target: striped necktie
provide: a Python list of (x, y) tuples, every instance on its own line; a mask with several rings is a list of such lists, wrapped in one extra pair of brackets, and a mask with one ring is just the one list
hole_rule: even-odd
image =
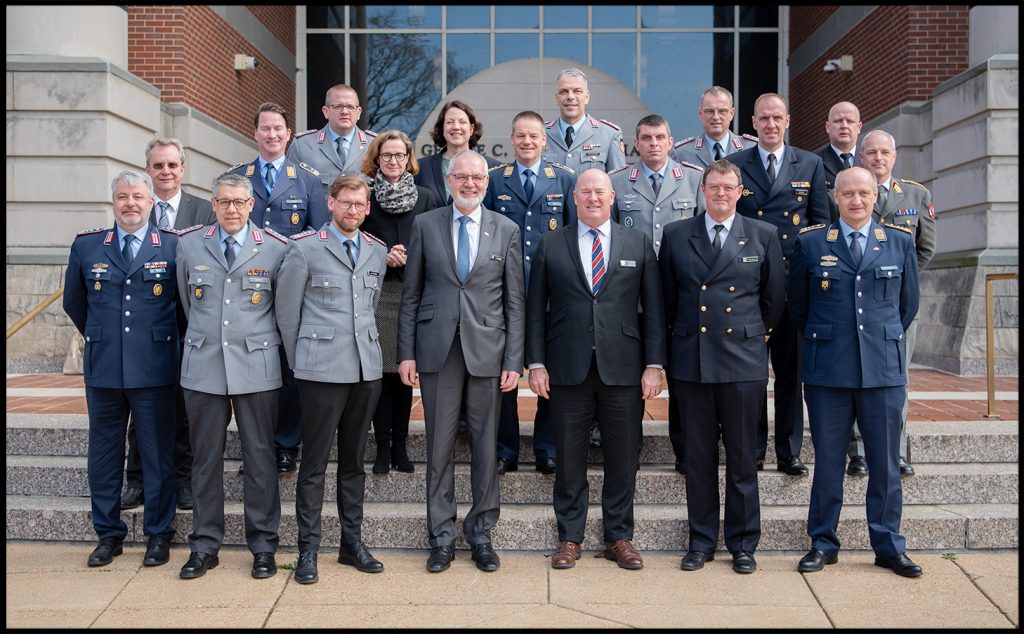
[(599, 233), (596, 229), (592, 229), (587, 232), (592, 236), (593, 240), (591, 252), (592, 270), (592, 292), (595, 296), (600, 290), (606, 270), (603, 255), (603, 251)]

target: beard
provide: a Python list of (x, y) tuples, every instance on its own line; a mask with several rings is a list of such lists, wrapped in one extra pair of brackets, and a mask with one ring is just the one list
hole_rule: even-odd
[(468, 210), (474, 210), (481, 205), (484, 197), (483, 192), (475, 196), (469, 197), (462, 196), (459, 192), (452, 192), (452, 199), (458, 208)]

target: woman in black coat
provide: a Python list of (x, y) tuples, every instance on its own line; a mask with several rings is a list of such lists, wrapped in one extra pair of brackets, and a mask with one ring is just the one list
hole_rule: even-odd
[[(442, 106), (431, 134), (433, 142), (441, 148), (440, 152), (422, 158), (419, 164), (421, 169), (415, 178), (416, 184), (434, 192), (442, 204), (451, 204), (452, 200), (448, 191), (446, 177), (450, 160), (457, 153), (463, 150), (475, 148), (483, 133), (483, 124), (477, 120), (472, 108), (467, 104), (457, 99), (446, 103)], [(489, 168), (500, 165), (500, 161), (484, 155)]]

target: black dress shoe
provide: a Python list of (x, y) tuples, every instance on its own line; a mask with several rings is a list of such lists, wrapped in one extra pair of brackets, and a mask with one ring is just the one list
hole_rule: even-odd
[(136, 508), (144, 503), (144, 493), (143, 488), (129, 485), (125, 489), (121, 497), (121, 509), (126, 510)]
[(849, 464), (846, 473), (852, 476), (865, 476), (868, 474), (868, 470), (865, 458), (858, 455), (850, 458)]
[(362, 542), (358, 542), (353, 544), (342, 543), (339, 552), (338, 563), (356, 567), (358, 571), (369, 573), (376, 573), (384, 571), (384, 565), (373, 557)]
[(279, 450), (276, 457), (277, 471), (281, 473), (291, 472), (296, 470), (296, 458), (291, 452), (284, 450)]
[(274, 576), (277, 570), (274, 554), (269, 552), (254, 553), (254, 560), (251, 572), (251, 577), (259, 579), (268, 578)]
[(893, 557), (876, 554), (875, 558), (874, 565), (890, 569), (898, 575), (912, 578), (922, 576), (923, 572), (922, 568), (911, 560), (903, 553)]
[(911, 465), (902, 455), (899, 459), (899, 466), (900, 474), (909, 476), (914, 474), (914, 469)]
[(440, 546), (432, 548), (427, 561), (427, 570), (430, 572), (440, 572), (448, 569), (454, 557), (453, 546)]
[(757, 569), (757, 565), (752, 552), (750, 553), (744, 551), (740, 551), (733, 554), (732, 568), (734, 572), (742, 574), (749, 574), (755, 572)]
[(679, 473), (685, 475), (686, 471), (686, 465), (685, 460), (676, 460), (674, 470)]
[(166, 564), (169, 560), (170, 541), (165, 538), (157, 536), (151, 536), (148, 541), (143, 563), (144, 566), (156, 566)]
[(799, 457), (790, 457), (792, 458), (781, 459), (778, 463), (777, 470), (785, 472), (787, 475), (802, 476), (808, 475), (808, 469), (801, 461)]
[(536, 470), (546, 475), (555, 474), (556, 470), (557, 464), (554, 458), (541, 458), (536, 461)]
[(112, 563), (113, 557), (123, 554), (123, 539), (109, 537), (98, 540), (100, 541), (88, 558), (88, 566), (93, 567), (105, 566)]
[(594, 449), (601, 448), (602, 440), (599, 426), (597, 425), (595, 420), (595, 425), (591, 428), (591, 432), (589, 440), (589, 446)]
[(193, 509), (193, 494), (190, 486), (184, 486), (178, 489), (176, 503), (177, 508), (181, 510), (189, 510)]
[(821, 571), (825, 565), (832, 565), (838, 562), (838, 552), (825, 553), (824, 551), (817, 549), (811, 549), (807, 554), (803, 556), (799, 562), (798, 567), (798, 572), (814, 572)]
[(681, 562), (680, 569), (686, 571), (694, 571), (702, 569), (706, 562), (714, 561), (714, 553), (706, 553), (699, 551), (691, 551), (686, 553)]
[(491, 543), (483, 543), (471, 546), (472, 559), (476, 564), (477, 568), (486, 572), (492, 572), (497, 570), (500, 566), (500, 560), (493, 548)]
[(217, 567), (219, 564), (219, 560), (218, 556), (200, 552), (192, 552), (188, 560), (181, 569), (179, 574), (180, 578), (187, 579), (197, 578), (203, 576), (207, 570)]
[(300, 552), (297, 565), (294, 574), (294, 578), (297, 583), (304, 584), (310, 584), (318, 582), (317, 556), (317, 552), (313, 550), (306, 550)]
[(496, 464), (497, 468), (497, 473), (500, 475), (510, 471), (518, 471), (518, 465), (517, 460), (513, 459), (497, 458)]

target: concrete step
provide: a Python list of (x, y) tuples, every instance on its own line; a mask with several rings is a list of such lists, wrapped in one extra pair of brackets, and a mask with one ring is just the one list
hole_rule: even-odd
[[(969, 422), (909, 422), (908, 449), (912, 463), (926, 463), (1017, 462), (1019, 458), (1018, 441), (1019, 421), (987, 421)], [(85, 456), (88, 442), (88, 417), (81, 414), (8, 414), (6, 425), (6, 450), (9, 455)], [(644, 445), (641, 452), (641, 464), (673, 464), (675, 459), (668, 436), (667, 421), (646, 421), (644, 425)], [(424, 421), (411, 421), (408, 445), (409, 456), (415, 462), (426, 462)], [(533, 422), (521, 423), (520, 464), (532, 464), (535, 459), (532, 447)], [(229, 459), (241, 459), (241, 448), (236, 426), (233, 420), (228, 427), (225, 457)], [(459, 434), (456, 447), (456, 462), (469, 463), (469, 448), (467, 436)], [(805, 430), (802, 454), (803, 461), (810, 464), (815, 460), (809, 430)], [(775, 462), (774, 437), (770, 432), (766, 460), (769, 467)], [(376, 447), (371, 434), (365, 456), (366, 461), (374, 460)], [(603, 462), (603, 451), (591, 450), (589, 460), (592, 465)], [(724, 450), (720, 449), (720, 462), (724, 462)]]
[[(902, 525), (909, 550), (1006, 549), (1019, 547), (1019, 509), (1017, 504), (986, 504), (982, 505), (913, 505), (904, 507)], [(6, 496), (6, 539), (89, 541), (96, 539), (91, 523), (89, 499), (27, 496)], [(402, 548), (427, 549), (425, 506), (420, 503), (367, 503), (361, 535), (369, 548)], [(557, 545), (557, 528), (551, 505), (511, 505), (502, 508), (501, 517), (491, 535), (497, 549), (551, 552)], [(670, 504), (656, 505), (636, 505), (634, 542), (640, 550), (682, 551), (686, 549), (686, 506)], [(806, 532), (806, 505), (772, 506), (761, 508), (762, 532), (760, 551), (801, 551), (810, 545)], [(863, 505), (849, 505), (844, 508), (837, 531), (845, 549), (870, 549)], [(241, 502), (227, 502), (225, 510), (225, 544), (241, 545), (245, 543)], [(590, 505), (583, 548), (589, 550), (603, 548), (600, 505)], [(324, 506), (322, 550), (328, 551), (338, 547), (340, 531), (335, 505)], [(279, 547), (293, 549), (298, 539), (293, 505), (283, 505)], [(129, 528), (128, 541), (144, 542), (141, 507), (121, 514)], [(191, 512), (177, 513), (175, 542), (184, 542), (191, 529)], [(460, 529), (457, 547), (467, 548), (461, 532), (461, 522), (470, 507), (459, 504), (457, 524)]]
[[(918, 464), (915, 476), (903, 478), (903, 501), (905, 505), (1016, 503), (1019, 496), (1018, 466), (1013, 463)], [(87, 459), (83, 457), (7, 456), (6, 473), (6, 495), (88, 497)], [(366, 502), (426, 503), (425, 467), (419, 464), (415, 473), (409, 474), (392, 471), (386, 475), (372, 475), (369, 462), (366, 466)], [(635, 504), (686, 504), (685, 479), (668, 465), (644, 465), (637, 475)], [(531, 466), (501, 476), (501, 499), (504, 504), (551, 504), (554, 478), (535, 471)], [(774, 470), (759, 473), (759, 491), (762, 506), (806, 504), (810, 496), (811, 477), (791, 477)], [(225, 496), (228, 501), (242, 501), (243, 477), (237, 471), (241, 461), (227, 460), (224, 471)], [(455, 467), (456, 499), (458, 503), (471, 503), (471, 475), (469, 465), (460, 464)], [(867, 477), (846, 477), (843, 498), (856, 502), (865, 499)], [(588, 469), (589, 503), (599, 505), (604, 476), (599, 466)], [(279, 477), (281, 499), (290, 505), (295, 499), (297, 474), (293, 472)], [(325, 501), (336, 501), (336, 464), (330, 463), (325, 480)], [(719, 492), (724, 500), (725, 466), (719, 468)]]

